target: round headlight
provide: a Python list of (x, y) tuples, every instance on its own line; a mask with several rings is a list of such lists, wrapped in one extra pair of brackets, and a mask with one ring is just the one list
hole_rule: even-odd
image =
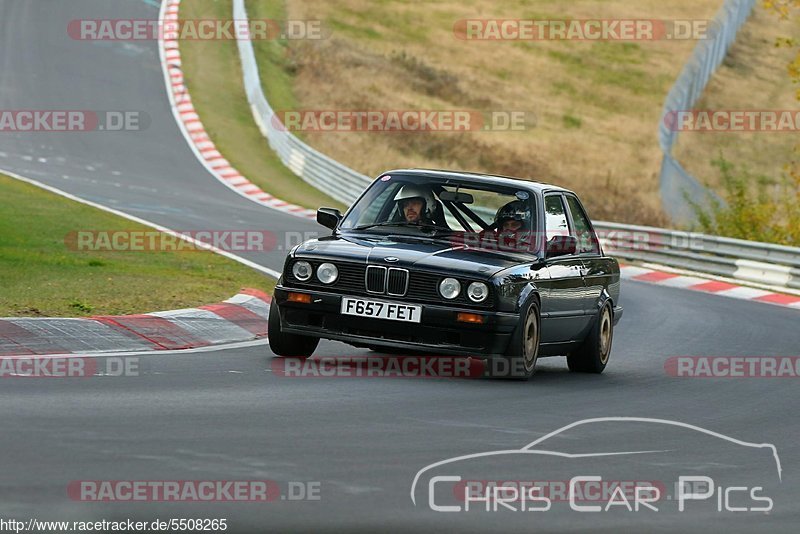
[(469, 285), (467, 290), (467, 294), (470, 300), (474, 302), (482, 302), (487, 298), (488, 294), (488, 287), (485, 283), (479, 282), (474, 282)]
[(337, 268), (334, 264), (330, 263), (322, 263), (317, 269), (317, 278), (322, 282), (326, 284), (330, 284), (334, 283), (337, 279), (339, 273)]
[(297, 280), (302, 281), (306, 281), (310, 279), (313, 271), (310, 263), (306, 261), (298, 261), (293, 265), (292, 270), (293, 275)]
[(439, 285), (439, 291), (442, 296), (446, 299), (452, 299), (456, 298), (459, 294), (461, 290), (461, 286), (460, 282), (456, 279), (452, 278), (445, 278)]

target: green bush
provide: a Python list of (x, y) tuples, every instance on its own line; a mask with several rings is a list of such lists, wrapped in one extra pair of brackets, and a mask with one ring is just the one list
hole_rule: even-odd
[(705, 233), (722, 236), (794, 246), (800, 246), (800, 174), (796, 166), (789, 166), (788, 175), (777, 180), (762, 176), (754, 176), (745, 170), (739, 170), (721, 156), (712, 163), (721, 171), (722, 201), (716, 198), (710, 197), (705, 205), (687, 197), (687, 199), (695, 212), (700, 230)]

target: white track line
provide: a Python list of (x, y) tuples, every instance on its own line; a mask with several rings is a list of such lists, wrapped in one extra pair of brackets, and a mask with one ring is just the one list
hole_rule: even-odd
[(124, 352), (80, 353), (51, 354), (37, 355), (11, 356), (2, 356), (0, 359), (26, 359), (40, 360), (52, 358), (66, 359), (67, 358), (97, 358), (108, 357), (161, 355), (199, 353), (252, 347), (264, 345), (268, 345), (268, 338), (262, 338), (255, 340), (199, 347), (186, 349), (164, 350), (128, 351)]

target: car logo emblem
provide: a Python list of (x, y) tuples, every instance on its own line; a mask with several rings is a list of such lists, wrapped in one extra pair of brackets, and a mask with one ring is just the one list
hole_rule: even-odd
[(392, 263), (400, 261), (399, 260), (399, 258), (393, 257), (384, 257), (385, 261)]

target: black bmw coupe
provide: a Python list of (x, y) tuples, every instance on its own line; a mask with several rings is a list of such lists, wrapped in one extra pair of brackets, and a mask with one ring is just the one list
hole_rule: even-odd
[(331, 235), (301, 243), (290, 251), (274, 293), (267, 332), (272, 351), (278, 356), (309, 357), (322, 337), (376, 350), (424, 352), (486, 359), (490, 376), (528, 379), (534, 372), (538, 357), (565, 355), (571, 371), (601, 373), (609, 361), (615, 323), (621, 318), (619, 262), (604, 254), (591, 222), (576, 194), (561, 187), (506, 177), (456, 172), (412, 169), (385, 172), (370, 185), (344, 215), (335, 209), (319, 208), (316, 221), (332, 231)]

